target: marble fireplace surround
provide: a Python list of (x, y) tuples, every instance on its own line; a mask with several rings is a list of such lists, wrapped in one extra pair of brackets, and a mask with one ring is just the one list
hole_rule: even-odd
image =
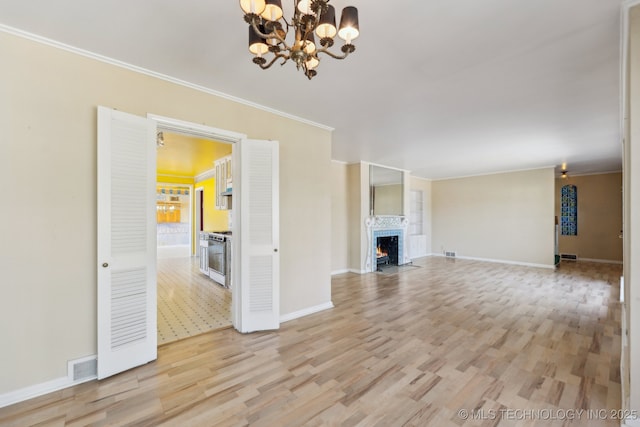
[(367, 257), (365, 267), (365, 272), (372, 272), (377, 269), (376, 260), (376, 241), (377, 237), (394, 236), (398, 236), (398, 264), (400, 265), (412, 262), (408, 256), (407, 245), (407, 238), (408, 220), (405, 216), (387, 215), (370, 216), (365, 219), (365, 225), (367, 229), (368, 246), (367, 253)]

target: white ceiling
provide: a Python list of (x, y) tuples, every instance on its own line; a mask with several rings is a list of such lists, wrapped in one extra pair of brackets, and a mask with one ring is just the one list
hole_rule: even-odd
[[(334, 128), (332, 158), (347, 162), (363, 160), (409, 170), (417, 176), (434, 179), (554, 166), (566, 163), (571, 174), (621, 170), (619, 100), (620, 0), (399, 0), (388, 2), (332, 0), (338, 12), (346, 5), (358, 6), (361, 36), (355, 40), (356, 52), (342, 62), (324, 56), (315, 78), (310, 81), (290, 63), (263, 71), (253, 64), (247, 48), (247, 27), (237, 0), (155, 0), (151, 2), (124, 0), (0, 0), (0, 24), (47, 38), (228, 94)], [(283, 0), (286, 17), (291, 15), (294, 0)]]

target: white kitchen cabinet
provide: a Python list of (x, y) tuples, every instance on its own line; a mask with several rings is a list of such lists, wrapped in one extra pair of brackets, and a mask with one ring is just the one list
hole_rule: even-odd
[(231, 156), (226, 156), (215, 161), (215, 208), (221, 210), (226, 210), (231, 209), (232, 179), (231, 160)]
[(208, 246), (208, 241), (201, 238), (199, 241), (199, 271), (206, 275), (209, 275)]

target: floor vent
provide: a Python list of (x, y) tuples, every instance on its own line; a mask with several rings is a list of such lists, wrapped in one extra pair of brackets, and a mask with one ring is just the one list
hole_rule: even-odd
[(445, 251), (444, 253), (445, 257), (455, 258), (456, 256), (456, 252), (454, 251)]
[(564, 253), (560, 255), (561, 260), (576, 261), (577, 261), (578, 257), (577, 254), (570, 254)]
[(97, 373), (97, 359), (93, 357), (88, 358), (80, 359), (69, 362), (69, 366), (70, 374), (74, 382), (96, 377)]

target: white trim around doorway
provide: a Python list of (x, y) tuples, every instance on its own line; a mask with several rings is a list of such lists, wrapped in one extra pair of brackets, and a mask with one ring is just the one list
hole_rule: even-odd
[[(164, 130), (184, 134), (190, 136), (196, 136), (221, 142), (225, 142), (233, 144), (238, 144), (242, 141), (247, 139), (248, 135), (204, 125), (171, 118), (150, 113), (148, 113), (147, 118), (153, 120), (157, 123), (158, 130)], [(241, 321), (241, 313), (236, 313), (236, 304), (232, 303), (231, 308), (232, 322), (235, 328)], [(234, 218), (237, 214), (237, 210), (234, 210), (232, 214)], [(240, 223), (233, 218), (232, 223)]]

